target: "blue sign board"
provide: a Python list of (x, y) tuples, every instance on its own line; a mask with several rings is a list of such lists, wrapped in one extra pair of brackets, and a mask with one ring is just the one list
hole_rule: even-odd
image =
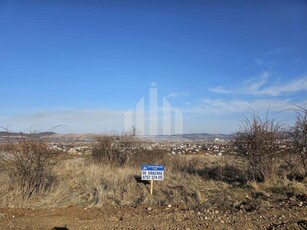
[(142, 180), (164, 180), (164, 165), (159, 165), (153, 164), (155, 165), (149, 164), (143, 164), (142, 167)]

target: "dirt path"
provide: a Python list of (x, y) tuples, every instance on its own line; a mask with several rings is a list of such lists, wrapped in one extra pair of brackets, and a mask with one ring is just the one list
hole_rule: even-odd
[(144, 207), (126, 207), (116, 208), (112, 207), (96, 208), (83, 208), (73, 207), (50, 209), (32, 209), (4, 208), (0, 209), (0, 229), (51, 229), (55, 227), (62, 227), (67, 226), (67, 229), (307, 229), (307, 207), (284, 208), (280, 208), (249, 212), (245, 212), (239, 211), (231, 213), (217, 210), (205, 209), (190, 210), (177, 207)]

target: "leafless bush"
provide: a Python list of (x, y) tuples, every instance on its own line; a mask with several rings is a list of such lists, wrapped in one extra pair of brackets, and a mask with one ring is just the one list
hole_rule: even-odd
[(161, 149), (154, 149), (150, 150), (142, 148), (138, 148), (129, 155), (129, 159), (126, 163), (130, 166), (140, 167), (140, 165), (145, 164), (167, 164), (169, 156), (167, 154), (165, 150)]
[(97, 138), (97, 141), (92, 150), (92, 156), (95, 163), (101, 163), (115, 165), (119, 166), (125, 163), (127, 158), (127, 154), (123, 151), (121, 149), (119, 145), (116, 141), (116, 136), (102, 136)]
[(92, 153), (92, 157), (95, 163), (101, 163), (114, 166), (121, 166), (123, 165), (141, 167), (139, 166), (146, 163), (151, 164), (155, 164), (162, 163), (166, 162), (167, 155), (165, 150), (157, 149), (146, 149), (134, 136), (130, 135), (125, 135), (123, 136), (102, 136), (98, 138), (96, 143), (93, 148)]
[[(279, 177), (284, 178), (291, 180), (303, 181), (304, 179), (302, 168), (302, 164), (301, 161), (300, 156), (293, 151), (293, 147), (292, 145), (292, 149), (291, 146), (286, 150), (286, 152), (280, 160), (279, 159), (278, 166), (278, 170), (277, 172)], [(287, 144), (291, 145), (289, 144), (293, 144), (293, 142)]]
[(297, 112), (296, 122), (294, 126), (291, 130), (290, 133), (293, 139), (292, 138), (293, 144), (293, 152), (294, 154), (299, 156), (299, 161), (303, 169), (303, 177), (307, 177), (307, 109), (305, 108), (300, 107), (298, 111)]
[(95, 163), (101, 163), (110, 165), (115, 166), (120, 166), (124, 164), (128, 161), (130, 156), (132, 152), (136, 152), (140, 148), (136, 140), (134, 132), (131, 134), (127, 134), (119, 136), (111, 135), (106, 135), (98, 137), (96, 142), (92, 150), (92, 158)]
[(46, 190), (52, 183), (54, 179), (52, 168), (55, 161), (52, 158), (51, 150), (48, 148), (47, 144), (44, 139), (31, 137), (27, 137), (21, 136), (13, 142), (9, 142), (2, 150), (2, 154), (0, 158), (1, 163), (5, 171), (8, 175), (12, 186), (21, 190), (23, 195), (23, 198), (27, 199), (34, 193), (39, 191), (42, 192)]
[(245, 118), (243, 125), (242, 130), (237, 133), (235, 137), (235, 146), (242, 155), (247, 158), (250, 173), (253, 180), (265, 181), (274, 177), (274, 173), (275, 165), (277, 158), (281, 153), (280, 143), (283, 139), (284, 131), (282, 126), (277, 122), (268, 118), (262, 119), (257, 115), (253, 114), (250, 118)]

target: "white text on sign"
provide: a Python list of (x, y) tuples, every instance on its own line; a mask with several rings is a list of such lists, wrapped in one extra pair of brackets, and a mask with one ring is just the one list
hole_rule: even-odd
[(164, 180), (164, 165), (153, 165), (143, 164), (142, 167), (142, 180)]

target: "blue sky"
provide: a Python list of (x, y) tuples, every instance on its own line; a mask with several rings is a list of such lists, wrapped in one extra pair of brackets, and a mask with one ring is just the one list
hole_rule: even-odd
[(159, 97), (166, 97), (173, 107), (179, 108), (184, 113), (184, 132), (230, 133), (237, 130), (243, 115), (254, 111), (260, 113), (264, 112), (270, 107), (271, 114), (287, 122), (292, 113), (282, 112), (296, 105), (307, 105), (307, 2), (302, 0), (284, 1), (182, 1), (101, 1), (92, 0), (58, 1), (26, 1), (0, 0), (0, 125), (15, 131), (23, 131), (31, 129), (42, 131), (58, 125), (64, 125), (56, 130), (63, 133), (80, 132), (92, 132), (99, 133), (107, 131), (121, 132), (123, 128), (123, 113), (134, 106), (141, 97), (148, 99), (148, 92), (151, 82), (157, 82)]

